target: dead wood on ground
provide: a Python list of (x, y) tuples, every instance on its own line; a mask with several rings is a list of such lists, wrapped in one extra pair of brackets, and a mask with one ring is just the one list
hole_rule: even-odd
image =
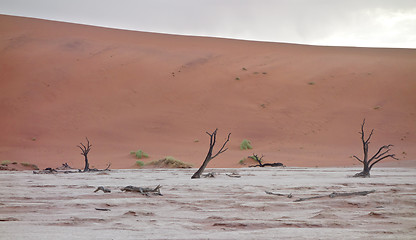
[(121, 191), (128, 192), (137, 192), (147, 196), (150, 196), (150, 194), (163, 196), (160, 191), (161, 185), (158, 185), (158, 186), (154, 188), (142, 187), (137, 187), (129, 185), (121, 189)]
[(365, 196), (371, 193), (374, 193), (375, 191), (376, 190), (373, 190), (369, 191), (352, 192), (348, 193), (340, 193), (334, 192), (328, 195), (320, 195), (311, 197), (303, 198), (296, 199), (294, 202), (299, 202), (314, 199), (328, 197), (333, 198), (337, 197), (354, 196)]
[(242, 176), (237, 173), (233, 173), (229, 174), (225, 174), (229, 177), (238, 178), (242, 178), (240, 177)]
[[(71, 167), (66, 163), (65, 163), (61, 166), (57, 168), (51, 168), (49, 167), (42, 170), (33, 171), (33, 174), (57, 174), (62, 173), (66, 174), (73, 173), (78, 173), (85, 172), (80, 169), (76, 169)], [(109, 163), (105, 169), (96, 169), (98, 168), (89, 169), (88, 172), (99, 172), (110, 171), (110, 169), (111, 163)]]
[(95, 208), (95, 210), (102, 211), (111, 211), (111, 209), (103, 208)]
[(269, 191), (265, 191), (266, 195), (267, 194), (279, 196), (286, 196), (288, 198), (292, 198), (292, 196), (293, 198), (292, 193), (288, 194), (284, 194), (271, 192)]
[(102, 191), (105, 193), (111, 193), (111, 190), (102, 186), (100, 186), (93, 192), (97, 192), (101, 190)]
[(202, 174), (203, 177), (206, 178), (215, 178), (216, 173), (214, 172), (209, 172), (211, 173)]
[(285, 165), (281, 163), (275, 162), (277, 163), (263, 163), (263, 159), (264, 155), (263, 154), (260, 158), (255, 154), (254, 154), (251, 156), (248, 157), (254, 160), (259, 163), (256, 165), (252, 165), (248, 167), (268, 167), (266, 166), (275, 167), (285, 167)]

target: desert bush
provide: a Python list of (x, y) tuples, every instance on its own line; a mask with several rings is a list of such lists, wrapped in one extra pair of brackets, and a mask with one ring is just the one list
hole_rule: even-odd
[(136, 160), (136, 165), (140, 167), (144, 166), (146, 164), (142, 161), (138, 160), (137, 162)]
[(136, 157), (136, 158), (140, 159), (144, 158), (148, 158), (149, 157), (148, 154), (143, 151), (139, 149), (140, 150), (130, 152), (131, 155), (135, 155)]
[(165, 157), (165, 158), (147, 163), (146, 165), (152, 165), (158, 167), (179, 168), (191, 168), (192, 166), (191, 164), (185, 163), (171, 156), (169, 156)]
[(248, 159), (244, 158), (240, 160), (239, 163), (241, 165), (245, 165), (246, 164), (246, 160)]
[(25, 167), (29, 167), (34, 169), (35, 170), (39, 170), (38, 166), (34, 164), (31, 164), (26, 162), (22, 162), (21, 165)]
[(10, 164), (11, 162), (9, 160), (5, 160), (1, 162), (1, 165), (6, 166)]
[(252, 149), (251, 142), (249, 140), (245, 139), (244, 139), (240, 145), (240, 149), (243, 150), (245, 150)]

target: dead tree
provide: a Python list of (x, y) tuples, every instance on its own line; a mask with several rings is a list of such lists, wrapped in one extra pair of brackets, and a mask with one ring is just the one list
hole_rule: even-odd
[(83, 155), (85, 159), (85, 163), (84, 172), (86, 172), (90, 171), (88, 159), (87, 154), (88, 156), (89, 151), (90, 151), (92, 146), (89, 141), (88, 138), (86, 138), (87, 142), (87, 146), (85, 146), (81, 141), (80, 145), (76, 145), (82, 150), (81, 155)]
[(209, 162), (220, 154), (225, 152), (228, 148), (225, 148), (226, 145), (229, 141), (231, 132), (230, 134), (229, 132), (227, 139), (222, 146), (218, 152), (214, 155), (213, 154), (213, 149), (216, 143), (216, 137), (218, 128), (212, 133), (206, 132), (210, 137), (210, 145), (209, 150), (205, 159), (203, 163), (196, 173), (195, 172), (191, 178), (192, 179), (196, 178), (200, 178), (200, 177), (202, 173), (205, 169)]
[(281, 163), (263, 163), (263, 159), (264, 155), (261, 155), (263, 156), (259, 158), (256, 154), (253, 153), (253, 155), (248, 157), (251, 158), (257, 162), (258, 162), (258, 165), (252, 165), (248, 167), (264, 167), (268, 166), (273, 167), (285, 167), (285, 165)]
[(380, 147), (378, 151), (370, 158), (369, 159), (368, 152), (370, 141), (370, 140), (374, 131), (374, 129), (372, 129), (368, 137), (366, 139), (364, 129), (365, 122), (365, 118), (361, 126), (361, 133), (360, 131), (363, 148), (363, 152), (364, 154), (363, 159), (361, 159), (354, 155), (353, 157), (363, 164), (363, 168), (362, 172), (355, 174), (354, 177), (370, 177), (370, 172), (373, 166), (379, 162), (389, 157), (398, 160), (395, 156), (395, 154), (386, 154), (390, 152), (392, 146), (391, 144)]
[(248, 157), (256, 161), (257, 163), (258, 161), (258, 165), (253, 165), (248, 167), (255, 167), (259, 166), (260, 167), (264, 167), (263, 163), (263, 159), (264, 155), (263, 155), (259, 158), (256, 154), (253, 153), (253, 155)]

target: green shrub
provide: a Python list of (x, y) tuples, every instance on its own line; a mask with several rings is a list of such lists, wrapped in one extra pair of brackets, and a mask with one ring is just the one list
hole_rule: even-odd
[(246, 163), (246, 158), (244, 158), (240, 160), (239, 163), (241, 165), (245, 165)]
[(245, 139), (244, 139), (240, 145), (240, 149), (243, 150), (245, 150), (252, 149), (251, 142), (249, 140)]
[(136, 165), (140, 167), (144, 166), (146, 164), (142, 161), (138, 160), (137, 162), (136, 160)]
[(1, 162), (1, 165), (6, 166), (10, 164), (11, 162), (7, 160), (5, 160)]
[(134, 152), (135, 151), (130, 152), (131, 155), (135, 155), (136, 157), (136, 158), (140, 159), (144, 158), (148, 158), (149, 157), (148, 154), (143, 151), (139, 149), (140, 150), (138, 150)]

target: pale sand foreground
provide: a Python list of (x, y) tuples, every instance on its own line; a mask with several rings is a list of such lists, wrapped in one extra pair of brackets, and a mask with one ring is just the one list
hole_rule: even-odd
[[(176, 170), (167, 169), (127, 170), (116, 170), (106, 173), (84, 173), (49, 175), (33, 175), (30, 171), (18, 172), (0, 172), (0, 239), (413, 239), (416, 234), (416, 168), (374, 168), (371, 179), (358, 179), (349, 177), (359, 170), (351, 168), (305, 168), (247, 169), (210, 169), (219, 174), (215, 178), (189, 179), (196, 169)], [(163, 196), (154, 196), (148, 197), (135, 193), (124, 193), (119, 189), (127, 185), (153, 187), (161, 184)], [(329, 194), (333, 192), (351, 192), (373, 190), (377, 192), (364, 196), (358, 196), (314, 199), (301, 202), (294, 202), (297, 198)], [(101, 184), (111, 189), (112, 193), (92, 192)], [(264, 191), (271, 191), (286, 194), (292, 193), (292, 198), (269, 195)], [(231, 178), (225, 174), (234, 172), (240, 173), (241, 178)], [(112, 211), (99, 211), (94, 208), (106, 208)]]

